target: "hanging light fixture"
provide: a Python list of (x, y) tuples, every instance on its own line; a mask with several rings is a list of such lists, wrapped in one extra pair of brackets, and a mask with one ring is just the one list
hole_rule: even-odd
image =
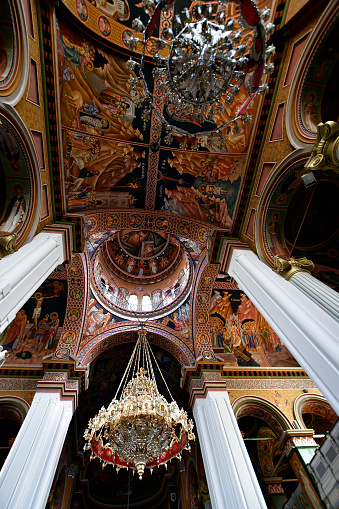
[[(190, 450), (189, 441), (195, 439), (193, 432), (193, 421), (189, 420), (186, 412), (178, 407), (171, 394), (147, 340), (146, 330), (142, 328), (138, 331), (138, 339), (127, 367), (114, 398), (106, 410), (103, 406), (98, 414), (90, 420), (84, 435), (86, 443), (83, 450), (91, 450), (90, 460), (99, 458), (103, 467), (109, 464), (115, 466), (117, 471), (121, 468), (129, 468), (138, 473), (141, 480), (145, 469), (149, 468), (152, 474), (153, 469), (164, 464), (167, 468), (167, 462), (176, 457), (180, 458), (184, 449)], [(171, 399), (170, 404), (158, 391), (152, 363), (152, 358), (160, 373)], [(117, 397), (122, 387), (121, 398)]]
[[(188, 142), (191, 149), (197, 150), (204, 139), (208, 139), (207, 146), (217, 143), (223, 149), (227, 133), (231, 130), (234, 135), (240, 134), (241, 126), (240, 121), (245, 125), (249, 125), (253, 118), (245, 112), (257, 94), (263, 94), (268, 91), (268, 84), (262, 84), (263, 76), (273, 71), (275, 65), (267, 63), (267, 59), (275, 53), (274, 45), (267, 47), (266, 39), (274, 30), (274, 24), (269, 23), (265, 26), (264, 21), (268, 19), (270, 10), (266, 8), (260, 13), (253, 0), (218, 0), (195, 5), (190, 11), (187, 7), (179, 14), (174, 13), (171, 24), (163, 28), (160, 39), (152, 37), (153, 30), (157, 25), (161, 11), (173, 7), (173, 0), (161, 0), (157, 5), (151, 0), (143, 0), (142, 5), (151, 18), (146, 28), (140, 18), (133, 20), (132, 27), (136, 33), (127, 43), (130, 49), (136, 50), (139, 44), (143, 45), (141, 62), (130, 59), (127, 63), (128, 70), (135, 72), (129, 79), (130, 88), (136, 92), (141, 82), (144, 95), (136, 100), (136, 105), (143, 108), (142, 119), (147, 122), (154, 113), (158, 121), (156, 134), (160, 137), (164, 127), (165, 131), (164, 143), (171, 144), (175, 135), (180, 141), (180, 148), (186, 148)], [(153, 48), (153, 93), (145, 76), (145, 48)], [(246, 92), (247, 96), (242, 105), (235, 110), (233, 118), (225, 120), (224, 112), (227, 107), (229, 112), (235, 97), (242, 90)], [(236, 18), (227, 15), (227, 5), (237, 3), (239, 8)], [(181, 121), (189, 122), (194, 125), (194, 133), (179, 126)], [(225, 129), (229, 127), (225, 136)]]

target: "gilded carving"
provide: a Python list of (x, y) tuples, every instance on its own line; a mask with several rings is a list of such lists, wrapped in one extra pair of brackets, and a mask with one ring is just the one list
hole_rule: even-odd
[(329, 121), (325, 123), (319, 123), (318, 126), (317, 138), (309, 158), (305, 165), (305, 169), (312, 171), (330, 169), (339, 174), (339, 124), (333, 121)]
[(6, 256), (15, 252), (16, 250), (16, 246), (17, 234), (15, 233), (0, 232), (0, 259)]
[(285, 259), (277, 255), (276, 255), (274, 259), (274, 264), (273, 271), (285, 278), (288, 282), (295, 274), (302, 272), (306, 272), (310, 273), (314, 268), (314, 263), (305, 257), (297, 259), (293, 258)]

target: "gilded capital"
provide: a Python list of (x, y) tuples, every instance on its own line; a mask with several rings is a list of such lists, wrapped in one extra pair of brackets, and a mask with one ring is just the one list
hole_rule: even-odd
[(314, 268), (314, 263), (305, 257), (297, 259), (293, 258), (285, 259), (281, 257), (276, 255), (274, 260), (274, 264), (273, 271), (285, 278), (288, 281), (294, 276), (298, 273), (302, 272), (306, 272), (311, 274), (311, 272)]
[(318, 126), (317, 138), (309, 158), (305, 165), (305, 169), (311, 171), (331, 169), (337, 173), (339, 173), (339, 124), (333, 121), (329, 121), (325, 123), (319, 123)]
[(17, 235), (16, 233), (0, 232), (0, 259), (7, 255), (14, 253), (16, 250), (16, 245)]

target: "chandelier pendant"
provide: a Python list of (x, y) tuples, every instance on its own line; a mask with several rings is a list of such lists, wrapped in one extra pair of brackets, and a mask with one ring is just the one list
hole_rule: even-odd
[[(127, 367), (115, 396), (107, 408), (102, 407), (98, 414), (90, 420), (84, 435), (86, 442), (84, 450), (91, 450), (90, 460), (99, 459), (103, 468), (109, 464), (115, 466), (117, 471), (121, 468), (129, 468), (138, 473), (141, 480), (146, 467), (152, 472), (154, 468), (164, 464), (167, 469), (167, 463), (174, 458), (180, 458), (183, 450), (190, 450), (189, 440), (194, 440), (193, 423), (188, 417), (186, 412), (178, 407), (171, 394), (147, 340), (146, 330), (141, 328), (138, 332), (138, 339)], [(152, 358), (160, 373), (171, 398), (170, 403), (159, 393), (152, 364)], [(123, 390), (118, 400), (119, 389)]]

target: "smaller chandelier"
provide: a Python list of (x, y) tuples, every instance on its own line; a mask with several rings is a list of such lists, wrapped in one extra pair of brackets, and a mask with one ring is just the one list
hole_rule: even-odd
[[(184, 449), (190, 450), (189, 441), (195, 439), (193, 432), (193, 421), (189, 420), (186, 412), (178, 407), (170, 392), (147, 340), (146, 330), (141, 328), (138, 332), (138, 339), (127, 367), (115, 396), (107, 408), (102, 407), (98, 414), (90, 420), (84, 435), (86, 443), (83, 450), (91, 450), (91, 460), (99, 457), (102, 467), (110, 464), (116, 467), (117, 472), (121, 468), (129, 468), (138, 473), (141, 480), (146, 467), (152, 472), (154, 468), (163, 465), (167, 468), (167, 462), (175, 458), (181, 458), (181, 454)], [(153, 369), (151, 356), (160, 373), (171, 398), (170, 404), (158, 390)], [(121, 395), (118, 400), (118, 394), (122, 387)], [(127, 381), (131, 373), (131, 381)]]

